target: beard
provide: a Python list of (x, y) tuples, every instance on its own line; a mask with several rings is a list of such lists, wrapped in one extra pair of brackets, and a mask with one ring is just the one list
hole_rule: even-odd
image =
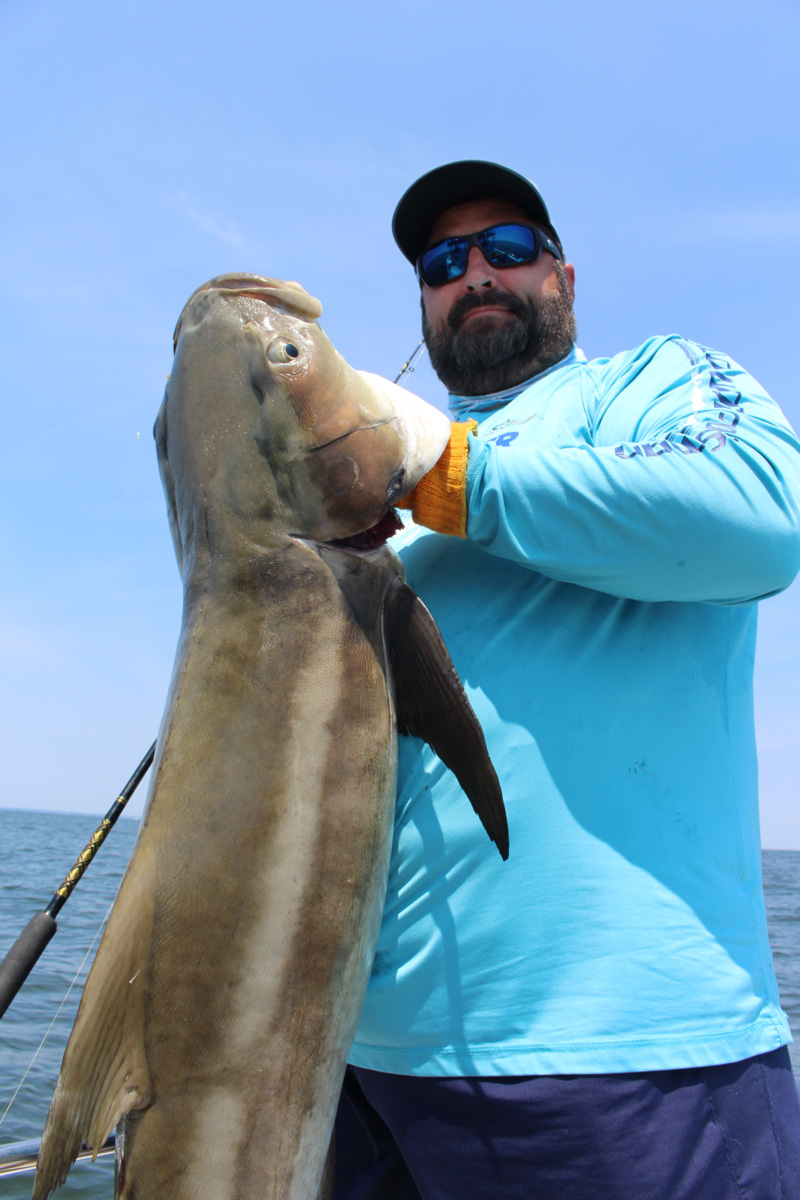
[[(483, 395), (513, 387), (558, 362), (570, 352), (577, 335), (571, 290), (562, 263), (555, 261), (558, 289), (550, 295), (528, 300), (496, 288), (463, 295), (453, 306), (443, 330), (435, 330), (428, 320), (423, 304), (422, 333), (436, 374), (451, 393), (469, 396)], [(500, 306), (512, 314), (512, 318), (475, 317), (464, 327), (462, 323), (468, 312), (486, 305)]]

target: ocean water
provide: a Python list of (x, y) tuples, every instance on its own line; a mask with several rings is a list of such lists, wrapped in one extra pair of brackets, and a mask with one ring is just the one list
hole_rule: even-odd
[[(58, 917), (58, 930), (0, 1023), (0, 1145), (40, 1137), (65, 1048), (94, 951), (83, 961), (93, 941), (96, 949), (100, 931), (112, 903), (135, 842), (139, 821), (123, 818), (119, 820)], [(98, 824), (96, 817), (45, 814), (0, 809), (0, 838), (4, 862), (0, 886), (0, 956), (4, 954), (32, 915), (44, 909)], [(113, 1195), (113, 1155), (76, 1164), (56, 1196), (109, 1200)], [(29, 1200), (33, 1174), (0, 1177), (0, 1200)], [(14, 1092), (49, 1028), (47, 1039), (9, 1109)], [(77, 974), (76, 983), (56, 1018), (56, 1012)]]
[[(0, 1145), (40, 1137), (66, 1044), (97, 941), (134, 844), (139, 822), (123, 818), (118, 822), (58, 918), (58, 931), (0, 1024)], [(5, 865), (0, 883), (0, 958), (32, 915), (44, 909), (99, 821), (92, 817), (21, 812), (0, 809), (0, 841)], [(764, 881), (775, 967), (783, 1001), (796, 1040), (790, 1048), (795, 1077), (800, 1078), (800, 852), (766, 851), (763, 857)], [(78, 1162), (57, 1197), (80, 1197), (84, 1200), (111, 1200), (113, 1193), (113, 1155), (95, 1162)], [(0, 1178), (0, 1200), (29, 1200), (32, 1174)], [(74, 980), (73, 988), (59, 1012), (59, 1006)], [(27, 1070), (27, 1076), (15, 1096), (17, 1086)]]

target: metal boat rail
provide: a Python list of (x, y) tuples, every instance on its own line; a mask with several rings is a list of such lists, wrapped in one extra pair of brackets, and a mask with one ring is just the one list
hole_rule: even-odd
[[(18, 1175), (35, 1170), (40, 1144), (40, 1139), (33, 1139), (4, 1145), (0, 1145), (0, 1177)], [(115, 1150), (115, 1135), (112, 1134), (109, 1138), (97, 1151), (97, 1157), (113, 1154)], [(84, 1144), (79, 1153), (76, 1161), (94, 1158), (94, 1151)]]

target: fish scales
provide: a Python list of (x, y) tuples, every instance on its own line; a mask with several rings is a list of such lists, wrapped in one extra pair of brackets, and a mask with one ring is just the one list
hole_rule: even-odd
[[(507, 831), (499, 789), (478, 727), (430, 616), (405, 585), (399, 561), (375, 530), (395, 528), (386, 512), (437, 461), (450, 429), (442, 415), (378, 378), (351, 370), (316, 325), (320, 305), (297, 285), (237, 274), (212, 280), (189, 299), (176, 332), (176, 362), (155, 432), (184, 593), (183, 622), (140, 833), (81, 1001), (42, 1141), (33, 1200), (42, 1200), (63, 1180), (83, 1141), (96, 1147), (119, 1125), (118, 1196), (130, 1200), (230, 1200), (255, 1197), (314, 1200), (331, 1194), (332, 1131), (343, 1073), (371, 968), (384, 899), (393, 825), (397, 726), (426, 737), (456, 771), (500, 853), (507, 854)], [(414, 664), (425, 659), (425, 684), (460, 735), (454, 750), (434, 717), (416, 717)]]

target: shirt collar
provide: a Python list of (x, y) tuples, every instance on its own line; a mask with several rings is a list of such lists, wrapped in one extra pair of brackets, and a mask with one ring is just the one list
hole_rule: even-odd
[(587, 361), (584, 353), (574, 346), (565, 357), (552, 366), (514, 387), (493, 393), (475, 396), (461, 396), (449, 393), (448, 402), (449, 409), (454, 418), (462, 420), (471, 415), (478, 413), (484, 414), (495, 411), (514, 399), (529, 387), (555, 371), (575, 363)]

